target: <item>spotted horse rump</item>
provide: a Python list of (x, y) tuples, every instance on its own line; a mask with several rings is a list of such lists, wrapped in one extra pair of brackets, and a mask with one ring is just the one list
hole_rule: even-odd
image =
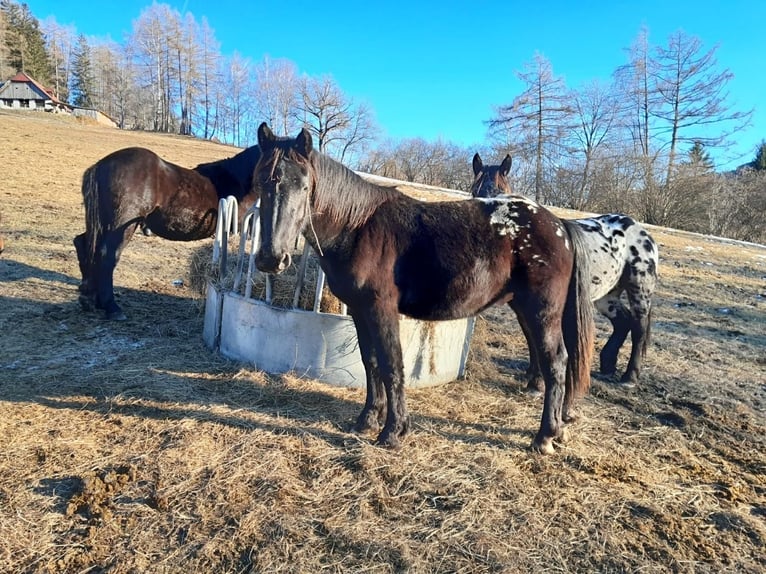
[[(612, 375), (616, 372), (618, 354), (629, 333), (631, 336), (631, 352), (627, 367), (619, 382), (630, 386), (638, 382), (642, 365), (650, 340), (652, 297), (656, 286), (659, 261), (657, 244), (646, 229), (631, 217), (620, 214), (606, 214), (589, 218), (571, 220), (583, 231), (591, 278), (591, 297), (598, 311), (610, 320), (613, 331), (600, 353), (600, 372), (605, 375)], [(477, 153), (473, 159), (474, 180), (471, 190), (473, 197), (484, 198), (508, 197), (522, 202), (525, 198), (513, 195), (507, 177), (512, 163), (508, 155), (500, 165), (485, 166)], [(528, 389), (532, 392), (543, 391), (542, 380), (534, 349), (530, 346), (530, 367), (528, 371)]]

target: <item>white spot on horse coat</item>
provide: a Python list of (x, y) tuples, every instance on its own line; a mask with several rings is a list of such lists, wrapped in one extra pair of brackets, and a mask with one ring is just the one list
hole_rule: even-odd
[(490, 224), (497, 228), (497, 232), (501, 235), (508, 235), (512, 238), (516, 237), (521, 229), (528, 226), (519, 223), (520, 219), (520, 213), (524, 211), (533, 214), (537, 212), (538, 206), (535, 202), (523, 197), (510, 197), (506, 196), (501, 198), (492, 198), (488, 199), (482, 198), (478, 199), (493, 206), (493, 210), (490, 216)]
[(519, 214), (508, 201), (500, 201), (492, 212), (490, 218), (490, 224), (497, 227), (497, 232), (502, 236), (509, 235), (512, 239), (518, 235), (520, 228), (518, 221)]

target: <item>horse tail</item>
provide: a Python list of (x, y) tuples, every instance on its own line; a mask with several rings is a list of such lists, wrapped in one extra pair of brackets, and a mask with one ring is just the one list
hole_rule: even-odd
[(562, 220), (569, 237), (574, 255), (574, 263), (565, 305), (562, 329), (564, 341), (568, 354), (564, 408), (566, 412), (573, 404), (575, 400), (585, 394), (590, 386), (591, 378), (590, 374), (595, 340), (595, 325), (593, 315), (593, 306), (590, 295), (591, 277), (585, 242), (584, 233), (574, 221)]
[(86, 235), (86, 252), (88, 261), (92, 263), (94, 261), (97, 248), (98, 239), (102, 234), (102, 229), (100, 213), (100, 198), (97, 173), (99, 165), (98, 163), (86, 169), (83, 175), (82, 184), (82, 192), (85, 211)]
[(644, 357), (646, 356), (648, 348), (651, 342), (651, 335), (652, 313), (652, 308), (650, 305), (647, 317), (647, 322), (643, 340), (641, 348), (641, 356)]

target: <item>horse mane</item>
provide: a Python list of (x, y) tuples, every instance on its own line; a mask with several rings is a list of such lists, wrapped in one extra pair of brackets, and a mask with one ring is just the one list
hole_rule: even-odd
[[(368, 182), (352, 170), (335, 160), (314, 150), (311, 154), (309, 171), (313, 173), (314, 185), (314, 209), (334, 222), (354, 228), (360, 227), (372, 214), (379, 205), (388, 200), (404, 196), (399, 191)], [(305, 164), (305, 157), (297, 160)]]

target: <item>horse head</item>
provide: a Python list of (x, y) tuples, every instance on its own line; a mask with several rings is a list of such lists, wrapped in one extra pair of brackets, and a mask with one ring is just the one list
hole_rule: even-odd
[(265, 122), (258, 127), (258, 143), (262, 154), (253, 173), (253, 186), (259, 190), (261, 200), (260, 211), (261, 242), (256, 257), (256, 264), (259, 270), (270, 273), (280, 273), (289, 267), (291, 260), (290, 250), (309, 221), (311, 192), (315, 184), (314, 170), (311, 164), (313, 145), (312, 138), (307, 129), (303, 128), (296, 138), (276, 137)]
[(473, 158), (472, 166), (473, 164), (474, 180), (470, 189), (473, 197), (484, 198), (490, 198), (499, 196), (513, 194), (507, 178), (509, 172), (512, 164), (512, 159), (510, 155), (506, 155), (501, 164), (497, 166), (485, 166), (482, 161), (480, 156), (477, 152)]

